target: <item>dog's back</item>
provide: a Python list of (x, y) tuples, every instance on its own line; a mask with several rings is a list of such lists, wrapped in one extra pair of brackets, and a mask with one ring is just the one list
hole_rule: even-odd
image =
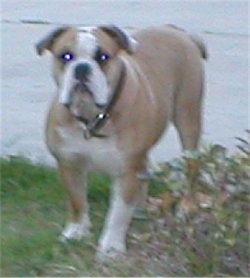
[[(138, 51), (133, 55), (140, 66), (149, 82), (158, 104), (160, 117), (173, 121), (179, 132), (182, 143), (184, 149), (193, 149), (197, 147), (201, 126), (202, 98), (204, 85), (203, 84), (204, 77), (203, 62), (208, 56), (206, 46), (199, 36), (189, 34), (182, 29), (172, 25), (166, 25), (159, 27), (151, 27), (137, 32), (133, 35), (138, 42)], [(165, 106), (167, 106), (168, 115), (161, 115), (161, 111), (166, 111)]]

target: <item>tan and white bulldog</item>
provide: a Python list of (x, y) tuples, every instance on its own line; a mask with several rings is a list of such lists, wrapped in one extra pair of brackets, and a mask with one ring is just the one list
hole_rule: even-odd
[(54, 31), (41, 40), (36, 47), (38, 54), (42, 55), (46, 49), (53, 54), (53, 75), (58, 89), (48, 115), (46, 134), (48, 148), (57, 161), (59, 171), (70, 197), (72, 212), (72, 217), (62, 233), (62, 239), (80, 239), (89, 233), (90, 224), (86, 191), (88, 170), (106, 171), (113, 179), (113, 189), (110, 208), (98, 247), (98, 253), (109, 256), (126, 251), (126, 235), (134, 209), (147, 190), (147, 182), (142, 178), (147, 172), (147, 159), (149, 151), (158, 140), (171, 121), (177, 129), (183, 148), (191, 150), (197, 147), (201, 130), (202, 99), (203, 91), (203, 63), (202, 58), (206, 58), (206, 48), (201, 40), (172, 25), (166, 25), (137, 31), (132, 36), (115, 26), (102, 26), (83, 31), (69, 27), (63, 27)]

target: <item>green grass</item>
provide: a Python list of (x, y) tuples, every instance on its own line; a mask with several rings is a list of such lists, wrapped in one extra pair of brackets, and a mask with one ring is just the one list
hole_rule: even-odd
[[(6, 159), (1, 159), (1, 202), (2, 213), (1, 220), (1, 276), (9, 277), (46, 276), (72, 277), (81, 276), (218, 276), (250, 276), (248, 266), (249, 258), (249, 234), (250, 230), (249, 221), (249, 157), (247, 152), (236, 156), (228, 156), (223, 148), (212, 147), (192, 155), (183, 157), (175, 161), (161, 165), (161, 171), (157, 173), (163, 183), (151, 183), (151, 194), (161, 204), (149, 204), (148, 209), (149, 221), (133, 221), (128, 237), (128, 256), (125, 261), (102, 264), (95, 263), (96, 242), (100, 234), (108, 204), (110, 179), (103, 175), (90, 175), (89, 197), (91, 208), (91, 217), (93, 224), (93, 235), (80, 242), (59, 243), (57, 239), (63, 227), (67, 214), (67, 196), (59, 179), (56, 170), (42, 165), (35, 165), (23, 158), (13, 157)], [(198, 191), (202, 196), (202, 201), (195, 196)], [(207, 201), (211, 201), (211, 205), (203, 206)]]
[[(42, 165), (33, 165), (30, 161), (23, 158), (13, 158), (1, 160), (1, 203), (2, 210), (1, 225), (1, 275), (6, 277), (15, 276), (21, 277), (34, 276), (103, 276), (132, 275), (134, 266), (131, 264), (124, 268), (124, 264), (115, 263), (112, 267), (100, 266), (94, 261), (97, 239), (101, 230), (108, 205), (109, 187), (110, 180), (107, 176), (101, 175), (90, 175), (90, 185), (89, 196), (91, 208), (91, 216), (94, 223), (93, 235), (85, 241), (79, 242), (59, 243), (58, 238), (65, 222), (67, 214), (67, 197), (62, 185), (55, 170)], [(138, 274), (143, 273), (136, 267)]]
[[(79, 248), (79, 244), (72, 243), (65, 245), (59, 243), (57, 238), (61, 231), (67, 215), (67, 208), (66, 195), (55, 170), (41, 165), (34, 165), (28, 160), (21, 158), (10, 158), (12, 159), (1, 160), (1, 203), (2, 211), (1, 226), (2, 276), (50, 276), (57, 275), (61, 271), (67, 276), (78, 273), (78, 268), (73, 267), (77, 261), (75, 259), (78, 251), (85, 263), (93, 259), (93, 246), (83, 245)], [(92, 195), (93, 215), (96, 211), (96, 207), (103, 210), (108, 198), (108, 185), (109, 179), (104, 176), (95, 175), (95, 182), (91, 176), (91, 184), (95, 186), (90, 192), (90, 199)], [(100, 214), (96, 216), (97, 223), (103, 220), (103, 215)], [(101, 193), (102, 199), (95, 196), (92, 192)], [(81, 251), (85, 249), (85, 253)], [(69, 265), (67, 269), (67, 262)]]

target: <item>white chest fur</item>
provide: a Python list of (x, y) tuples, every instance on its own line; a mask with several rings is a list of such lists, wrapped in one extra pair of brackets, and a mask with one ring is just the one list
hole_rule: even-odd
[(84, 162), (85, 166), (90, 170), (95, 170), (105, 172), (114, 176), (118, 175), (123, 172), (124, 166), (124, 159), (122, 154), (118, 147), (117, 141), (115, 135), (105, 138), (97, 138), (93, 137), (88, 140), (87, 141), (84, 137), (82, 128), (68, 127), (57, 127), (56, 132), (60, 139), (61, 144), (57, 148), (56, 153), (60, 156), (66, 161), (75, 161)]

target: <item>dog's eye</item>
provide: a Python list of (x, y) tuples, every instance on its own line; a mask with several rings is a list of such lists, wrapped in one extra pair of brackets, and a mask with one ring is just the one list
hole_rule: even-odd
[(75, 56), (73, 53), (69, 52), (66, 52), (64, 53), (59, 56), (60, 60), (64, 63), (70, 62), (70, 61), (74, 60)]
[(108, 54), (104, 52), (100, 49), (98, 49), (95, 55), (95, 59), (97, 62), (98, 63), (101, 65), (105, 64), (110, 58), (109, 54)]

